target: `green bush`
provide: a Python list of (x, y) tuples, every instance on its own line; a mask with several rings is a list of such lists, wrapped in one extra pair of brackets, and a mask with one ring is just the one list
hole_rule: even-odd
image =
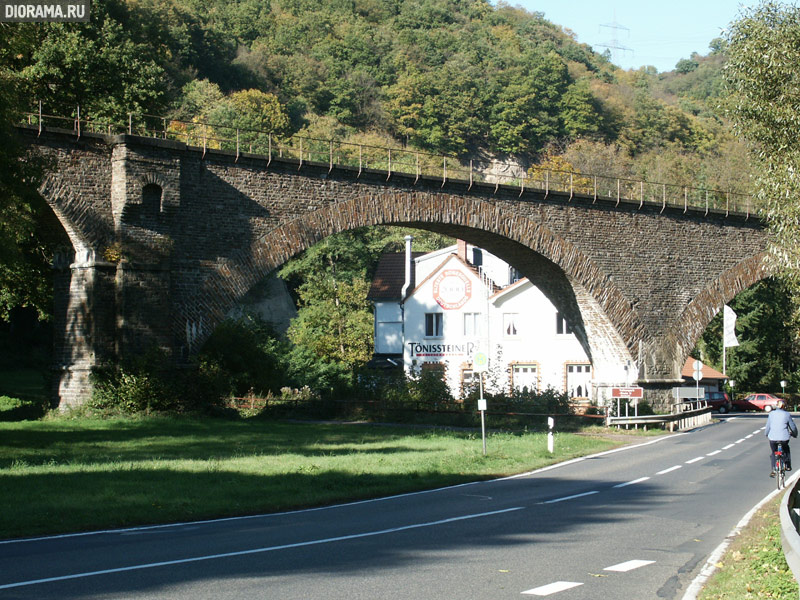
[(198, 358), (201, 372), (214, 381), (214, 388), (220, 388), (223, 395), (241, 397), (251, 391), (265, 395), (269, 392), (276, 393), (285, 382), (282, 379), (283, 367), (280, 357), (286, 354), (287, 349), (284, 344), (277, 340), (271, 328), (262, 320), (251, 317), (238, 320), (226, 320), (216, 328), (203, 347)]
[(410, 401), (416, 403), (431, 406), (453, 402), (453, 398), (446, 382), (439, 371), (422, 369), (418, 373), (407, 378), (406, 383), (406, 392)]
[(170, 367), (169, 357), (163, 351), (154, 349), (121, 366), (107, 366), (95, 369), (92, 374), (93, 394), (87, 405), (88, 409), (97, 412), (115, 414), (127, 414), (178, 413), (216, 410), (222, 406), (222, 387), (218, 375), (211, 370), (198, 367), (180, 370)]

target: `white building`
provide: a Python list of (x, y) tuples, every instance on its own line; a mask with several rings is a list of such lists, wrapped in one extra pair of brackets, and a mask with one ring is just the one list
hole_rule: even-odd
[(570, 330), (569, 325), (541, 292), (525, 278), (519, 278), (515, 269), (491, 253), (461, 241), (455, 246), (427, 254), (412, 254), (409, 236), (405, 254), (388, 254), (381, 258), (369, 295), (375, 306), (375, 358), (402, 364), (407, 374), (422, 369), (440, 369), (455, 397), (461, 396), (465, 385), (474, 381), (473, 358), (478, 351), (489, 357), (489, 371), (483, 377), (492, 392), (528, 389), (543, 390), (549, 387), (568, 392), (575, 400), (592, 398), (592, 367), (582, 347)]

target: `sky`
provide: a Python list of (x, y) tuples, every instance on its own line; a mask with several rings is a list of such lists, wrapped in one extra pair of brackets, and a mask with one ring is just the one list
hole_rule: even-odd
[(612, 62), (625, 69), (637, 69), (642, 66), (653, 65), (660, 72), (673, 70), (680, 59), (690, 57), (693, 52), (707, 56), (709, 41), (721, 36), (723, 30), (740, 15), (743, 8), (757, 5), (757, 2), (738, 0), (675, 0), (654, 2), (650, 0), (612, 0), (606, 3), (595, 0), (506, 0), (509, 5), (522, 7), (531, 12), (542, 12), (547, 20), (571, 30), (575, 33), (579, 42), (589, 44), (596, 52), (603, 53), (607, 46), (619, 46), (612, 50)]

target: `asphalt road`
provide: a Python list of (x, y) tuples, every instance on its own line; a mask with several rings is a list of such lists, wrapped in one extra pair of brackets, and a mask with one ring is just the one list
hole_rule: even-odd
[(748, 511), (775, 487), (769, 476), (769, 450), (764, 434), (765, 414), (727, 415), (718, 423), (689, 433), (672, 435), (511, 478), (325, 508), (252, 517), (16, 541), (0, 542), (0, 599), (249, 599), (495, 599), (551, 596), (560, 600), (680, 598), (709, 556)]

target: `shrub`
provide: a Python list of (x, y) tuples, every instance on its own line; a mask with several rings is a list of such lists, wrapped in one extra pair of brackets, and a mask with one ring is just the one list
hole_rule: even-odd
[(276, 339), (272, 330), (264, 321), (254, 317), (248, 317), (240, 320), (227, 320), (220, 324), (206, 342), (198, 357), (201, 372), (213, 381), (215, 389), (220, 388), (222, 395), (243, 396), (251, 390), (263, 394), (270, 392), (276, 393), (283, 383), (282, 378), (283, 369), (280, 356), (286, 354), (285, 344)]
[(449, 387), (439, 371), (431, 370), (423, 370), (409, 377), (406, 382), (406, 388), (408, 397), (410, 401), (422, 404), (431, 405), (452, 402), (453, 398), (450, 392)]
[(169, 367), (170, 362), (165, 352), (154, 348), (143, 355), (120, 366), (106, 366), (95, 369), (92, 374), (93, 394), (87, 405), (89, 409), (97, 412), (130, 414), (145, 413), (207, 411), (221, 407), (221, 387), (213, 371), (197, 367), (181, 370)]

